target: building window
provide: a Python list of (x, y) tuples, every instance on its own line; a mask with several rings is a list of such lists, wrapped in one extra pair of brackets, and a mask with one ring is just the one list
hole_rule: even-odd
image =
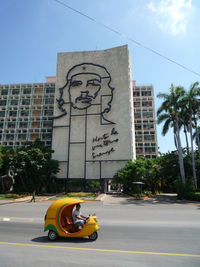
[(143, 148), (141, 147), (136, 147), (136, 153), (143, 153)]
[(135, 120), (137, 118), (141, 118), (141, 113), (139, 112), (135, 112), (134, 114)]
[(20, 128), (27, 128), (28, 126), (28, 122), (20, 122)]
[(143, 111), (142, 115), (143, 113), (143, 118), (152, 118), (153, 116), (153, 112), (149, 112)]
[(138, 143), (137, 146), (139, 147), (143, 147), (143, 143)]
[(14, 134), (6, 134), (6, 139), (9, 140), (13, 140), (14, 138)]
[(52, 121), (44, 121), (43, 123), (43, 127), (51, 127), (52, 125)]
[(133, 96), (140, 96), (140, 92), (138, 91), (134, 91), (133, 94)]
[(8, 128), (15, 128), (15, 122), (8, 122)]
[(49, 116), (53, 115), (53, 110), (44, 110), (44, 114), (45, 116), (49, 115)]
[(149, 152), (150, 153), (155, 152), (155, 147), (145, 147), (145, 152)]
[(22, 105), (30, 105), (30, 99), (22, 99)]
[(21, 140), (25, 140), (27, 138), (27, 134), (23, 134), (25, 133), (22, 134), (18, 134), (18, 139)]
[(152, 101), (142, 101), (142, 106), (145, 107), (151, 107), (152, 105)]
[(135, 124), (135, 129), (137, 130), (141, 130), (141, 124)]
[(18, 105), (18, 100), (11, 100), (11, 105)]
[(49, 98), (45, 99), (45, 104), (53, 104), (54, 102), (54, 98)]
[(21, 116), (28, 116), (29, 114), (29, 110), (22, 110), (21, 112)]
[(150, 140), (152, 141), (155, 140), (155, 136), (150, 134), (151, 135), (144, 135), (144, 139), (145, 141)]
[(12, 92), (13, 95), (18, 95), (19, 93), (19, 89), (13, 89)]
[(142, 91), (142, 96), (151, 96), (151, 91)]
[(12, 117), (16, 117), (17, 115), (17, 111), (9, 111), (9, 116)]
[(140, 107), (140, 102), (134, 102), (134, 107)]
[(150, 129), (154, 128), (154, 127), (153, 123), (145, 123), (147, 124), (143, 124), (143, 129), (146, 130), (146, 129)]
[(49, 88), (46, 88), (46, 93), (54, 93), (55, 92), (55, 88), (53, 87)]
[(51, 141), (46, 141), (46, 145), (49, 146), (51, 146)]
[(23, 92), (25, 94), (31, 94), (31, 89), (27, 88), (29, 89), (24, 89)]
[(51, 139), (52, 136), (51, 133), (43, 133), (42, 136), (43, 139)]
[(1, 95), (8, 95), (8, 90), (4, 89), (1, 91)]
[(135, 137), (136, 141), (142, 141), (142, 135), (136, 135)]
[(6, 100), (0, 100), (0, 106), (6, 106)]
[(5, 115), (5, 111), (0, 111), (0, 117), (4, 117)]

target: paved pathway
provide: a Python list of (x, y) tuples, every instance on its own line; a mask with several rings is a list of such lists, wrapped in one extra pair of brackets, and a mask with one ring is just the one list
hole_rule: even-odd
[(150, 204), (177, 204), (175, 203), (184, 204), (200, 204), (200, 202), (189, 201), (185, 200), (178, 200), (177, 198), (177, 194), (169, 194), (171, 193), (166, 194), (162, 194), (143, 199), (136, 199), (130, 196), (125, 195), (120, 193), (114, 193), (112, 194), (103, 194), (99, 196), (99, 199), (105, 204), (135, 204), (139, 205)]
[[(200, 204), (200, 202), (191, 201), (187, 200), (178, 200), (177, 198), (177, 194), (162, 194), (143, 199), (136, 199), (130, 196), (120, 193), (113, 193), (111, 194), (102, 194), (98, 196), (96, 200), (98, 201), (102, 201), (105, 205), (124, 204), (124, 205), (131, 204), (141, 205), (148, 204), (177, 204), (175, 203), (184, 204)], [(0, 205), (2, 205), (14, 203), (27, 202), (31, 202), (32, 196), (28, 196), (28, 197), (21, 198), (14, 200), (0, 200)], [(52, 200), (45, 196), (36, 196), (36, 202), (40, 202)]]

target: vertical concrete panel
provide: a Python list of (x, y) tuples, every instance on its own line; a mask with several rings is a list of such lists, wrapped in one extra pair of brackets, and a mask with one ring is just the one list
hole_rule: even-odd
[(67, 173), (67, 169), (68, 163), (66, 162), (60, 162), (59, 165), (60, 170), (59, 171), (57, 175), (57, 178), (61, 178), (66, 177)]
[(52, 142), (52, 149), (54, 150), (53, 157), (55, 159), (61, 161), (68, 161), (68, 151), (69, 131), (69, 127), (59, 127), (53, 129)]
[[(135, 144), (133, 140), (134, 132), (134, 128), (132, 89), (132, 78), (130, 58), (127, 45), (106, 50), (82, 52), (62, 53), (58, 54), (56, 85), (56, 99), (54, 109), (54, 126), (53, 141), (53, 146), (56, 158), (60, 160), (60, 154), (66, 155), (69, 162), (66, 177), (62, 178), (84, 178), (89, 179), (112, 178), (113, 174), (124, 165), (126, 161), (135, 159)], [(57, 130), (64, 126), (67, 126), (68, 134), (65, 133), (65, 137)], [(67, 137), (61, 148), (58, 144)]]
[(86, 165), (86, 175), (87, 179), (99, 179), (100, 177), (100, 163), (98, 162), (87, 162)]
[(74, 156), (69, 157), (69, 165), (68, 178), (72, 178), (70, 179), (77, 178), (84, 178), (85, 176), (85, 145), (83, 144), (71, 144), (70, 147), (70, 154)]

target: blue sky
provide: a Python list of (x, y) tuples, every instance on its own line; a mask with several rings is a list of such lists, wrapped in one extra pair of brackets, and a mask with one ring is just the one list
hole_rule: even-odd
[[(45, 82), (45, 77), (56, 75), (57, 52), (84, 51), (89, 50), (106, 49), (117, 46), (128, 44), (132, 60), (133, 79), (140, 85), (153, 85), (155, 96), (160, 92), (167, 92), (172, 83), (189, 88), (190, 84), (196, 81), (200, 81), (200, 76), (194, 74), (135, 44), (128, 39), (118, 35), (64, 7), (54, 0), (1, 0), (0, 5), (0, 84), (14, 83)], [(122, 33), (132, 39), (195, 71), (200, 74), (200, 51), (199, 47), (200, 41), (200, 22), (199, 18), (200, 10), (200, 2), (195, 0), (92, 0), (59, 0), (64, 3), (84, 13), (98, 21)], [(163, 153), (174, 149), (173, 138), (171, 131), (164, 138), (161, 134), (162, 125), (157, 126), (159, 151)], [(155, 98), (155, 107), (158, 108), (162, 101)], [(184, 137), (182, 140), (184, 146)]]

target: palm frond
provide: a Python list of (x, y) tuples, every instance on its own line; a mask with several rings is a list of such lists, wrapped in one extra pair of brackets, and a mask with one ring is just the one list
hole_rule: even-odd
[(173, 122), (169, 119), (165, 121), (162, 131), (162, 135), (165, 136), (169, 129), (169, 127), (172, 127), (173, 126)]
[(166, 120), (170, 118), (170, 115), (168, 113), (164, 113), (160, 115), (157, 117), (157, 123), (159, 124)]

